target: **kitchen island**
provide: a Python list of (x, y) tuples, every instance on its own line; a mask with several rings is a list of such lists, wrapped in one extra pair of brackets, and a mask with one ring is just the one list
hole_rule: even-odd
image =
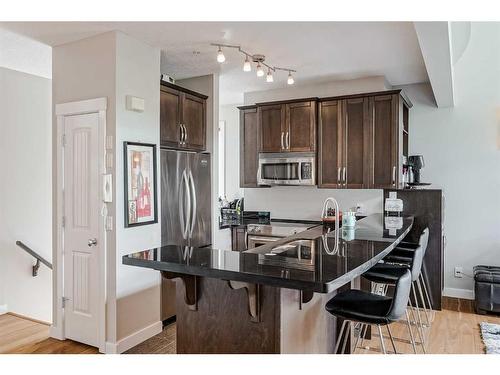
[(413, 223), (413, 217), (388, 218), (376, 213), (358, 221), (355, 229), (341, 229), (337, 232), (327, 232), (321, 225), (267, 245), (241, 252), (208, 248), (196, 248), (180, 246), (169, 246), (137, 252), (123, 257), (123, 264), (159, 270), (164, 278), (176, 280), (177, 353), (332, 353), (335, 347), (338, 323), (335, 318), (325, 311), (324, 306), (342, 287), (359, 288), (359, 277), (388, 254), (409, 232)]

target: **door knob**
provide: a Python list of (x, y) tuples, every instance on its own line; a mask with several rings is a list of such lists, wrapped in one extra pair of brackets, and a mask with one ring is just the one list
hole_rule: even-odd
[(88, 245), (89, 247), (94, 246), (98, 245), (97, 244), (97, 239), (95, 238), (91, 239), (88, 240)]

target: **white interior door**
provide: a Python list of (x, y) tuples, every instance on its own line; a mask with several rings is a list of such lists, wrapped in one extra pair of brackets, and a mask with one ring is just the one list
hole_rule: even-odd
[(65, 139), (64, 152), (64, 236), (63, 244), (64, 252), (64, 325), (66, 338), (94, 346), (99, 346), (99, 253), (103, 248), (99, 236), (99, 229), (102, 203), (99, 192), (99, 113), (81, 114), (64, 117), (64, 135)]

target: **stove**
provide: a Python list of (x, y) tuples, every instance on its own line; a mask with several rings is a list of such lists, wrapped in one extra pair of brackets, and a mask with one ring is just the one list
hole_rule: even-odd
[(312, 222), (295, 222), (273, 221), (269, 224), (249, 224), (247, 227), (247, 240), (248, 248), (253, 248), (267, 244), (278, 240), (307, 230), (321, 224)]

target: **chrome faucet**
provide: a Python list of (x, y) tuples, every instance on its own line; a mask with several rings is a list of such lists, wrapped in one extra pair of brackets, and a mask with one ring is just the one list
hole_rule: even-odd
[(334, 255), (338, 253), (339, 235), (340, 230), (339, 229), (339, 221), (340, 217), (339, 210), (339, 206), (337, 201), (334, 197), (330, 197), (325, 200), (322, 211), (321, 215), (322, 219), (328, 217), (329, 204), (333, 204), (335, 211), (335, 233), (334, 231), (335, 239), (335, 246), (333, 250), (330, 250), (328, 246), (327, 239), (326, 235), (323, 236), (323, 246), (326, 252), (330, 255)]

